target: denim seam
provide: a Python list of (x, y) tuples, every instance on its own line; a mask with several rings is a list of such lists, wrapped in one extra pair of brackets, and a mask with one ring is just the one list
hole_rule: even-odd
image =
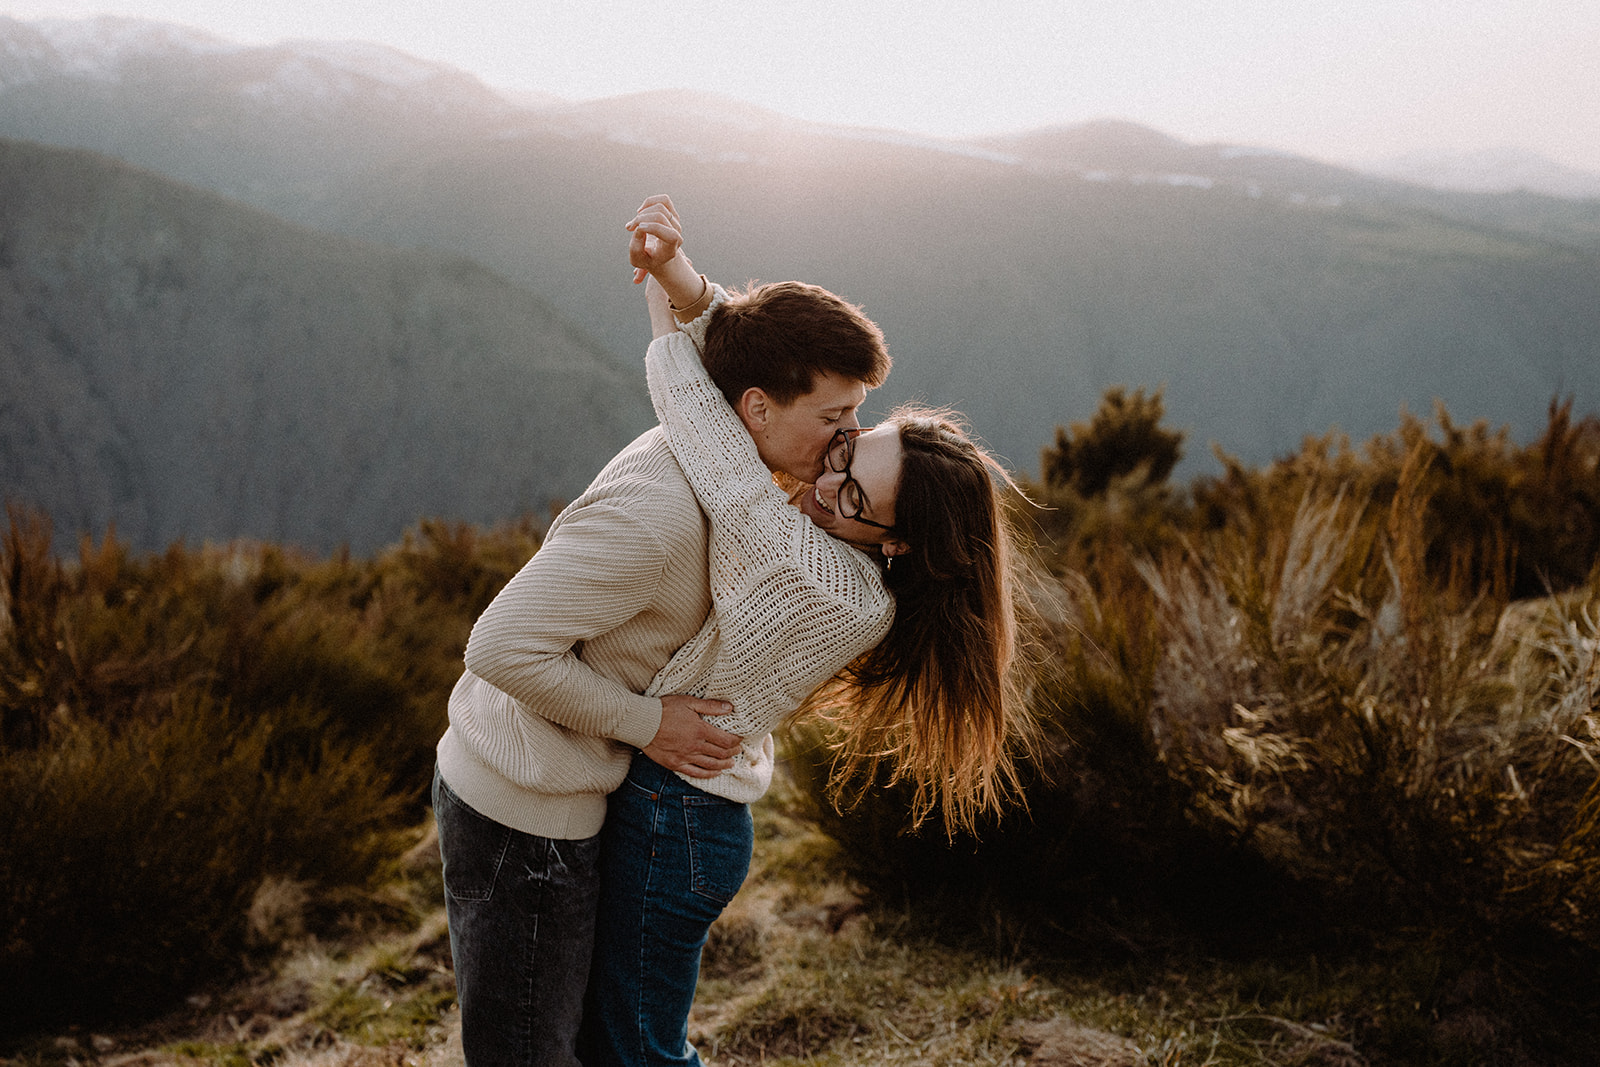
[[(635, 1017), (633, 1031), (637, 1044), (634, 1053), (636, 1063), (644, 1063), (646, 1054), (645, 999), (645, 980), (650, 973), (648, 954), (650, 945), (651, 916), (648, 909), (642, 913), (642, 934), (639, 941), (639, 974), (641, 978), (632, 1007)], [(646, 791), (650, 801), (650, 815), (649, 854), (644, 882), (645, 900), (648, 904), (655, 900), (656, 881), (658, 874), (658, 843), (660, 836), (660, 822), (664, 805), (663, 790), (658, 786)]]
[[(534, 1013), (537, 996), (538, 974), (530, 959), (539, 939), (539, 930), (548, 898), (548, 879), (536, 880), (538, 892), (532, 914), (531, 931), (525, 926), (520, 953), (524, 978), (519, 1016), (520, 1026), (519, 1043), (525, 1059), (531, 1060), (534, 1047)], [(543, 839), (540, 846), (548, 852), (549, 846), (548, 839)], [(497, 881), (499, 870), (498, 865), (495, 873)], [(543, 860), (548, 863), (547, 854)]]

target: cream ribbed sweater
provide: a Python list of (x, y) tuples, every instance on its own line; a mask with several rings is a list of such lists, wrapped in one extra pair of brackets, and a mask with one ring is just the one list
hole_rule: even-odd
[(730, 700), (735, 712), (713, 721), (746, 739), (731, 769), (711, 779), (683, 778), (707, 792), (746, 804), (760, 798), (769, 786), (773, 767), (772, 729), (814, 689), (884, 637), (893, 618), (893, 601), (869, 555), (821, 531), (788, 501), (761, 460), (752, 439), (705, 370), (698, 352), (713, 310), (727, 299), (717, 286), (710, 309), (680, 331), (654, 340), (647, 353), (646, 366), (652, 400), (670, 446), (710, 520), (710, 582), (714, 608), (704, 626), (649, 684), (648, 694), (688, 693)]
[[(771, 781), (773, 751), (770, 732), (812, 690), (881, 638), (892, 620), (893, 603), (867, 555), (819, 531), (777, 489), (747, 433), (704, 370), (697, 351), (712, 313), (727, 297), (718, 286), (710, 308), (681, 332), (657, 340), (646, 355), (652, 395), (663, 423), (621, 452), (551, 526), (540, 549), (477, 620), (467, 646), (466, 669), (449, 699), (450, 725), (438, 746), (440, 774), (453, 790), (481, 814), (526, 833), (570, 840), (594, 835), (603, 823), (606, 795), (623, 782), (634, 748), (646, 747), (660, 725), (660, 694), (691, 693), (728, 699), (736, 710), (715, 723), (746, 738), (733, 768), (714, 779), (685, 779), (715, 794), (745, 803), (760, 798)], [(708, 589), (708, 514), (713, 517), (711, 585)]]
[(617, 456), (551, 525), (538, 552), (504, 588), (476, 622), (467, 646), (465, 671), (449, 698), (449, 727), (438, 746), (439, 770), (446, 783), (474, 809), (503, 825), (544, 837), (580, 840), (598, 832), (605, 815), (606, 795), (623, 781), (634, 749), (650, 743), (660, 725), (661, 701), (640, 695), (668, 659), (701, 628), (711, 605), (707, 582), (707, 523), (659, 427), (648, 431)]

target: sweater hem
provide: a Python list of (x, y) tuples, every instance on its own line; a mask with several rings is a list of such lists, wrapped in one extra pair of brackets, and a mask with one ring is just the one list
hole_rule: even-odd
[[(531, 835), (560, 840), (582, 840), (598, 834), (605, 819), (607, 792), (567, 794), (538, 793), (512, 782), (478, 759), (463, 745), (453, 729), (447, 730), (437, 746), (438, 769), (441, 776), (453, 792), (481, 815), (510, 828)], [(623, 776), (627, 765), (625, 761), (620, 765)]]

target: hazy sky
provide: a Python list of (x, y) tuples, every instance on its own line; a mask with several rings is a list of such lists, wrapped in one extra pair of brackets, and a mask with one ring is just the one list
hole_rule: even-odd
[(719, 92), (803, 118), (949, 135), (997, 132), (1100, 118), (1128, 118), (1189, 140), (1225, 140), (1292, 150), (1338, 161), (1361, 162), (1418, 149), (1526, 148), (1568, 165), (1600, 172), (1600, 0), (1016, 0), (988, 5), (962, 0), (570, 0), (0, 0), (0, 12), (21, 18), (112, 13), (186, 23), (247, 43), (298, 37), (373, 40), (472, 71), (491, 84), (586, 99), (654, 88), (681, 87)]

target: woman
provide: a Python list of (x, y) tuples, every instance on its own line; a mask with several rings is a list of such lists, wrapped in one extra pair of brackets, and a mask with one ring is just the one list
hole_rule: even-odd
[(1016, 630), (1009, 585), (1011, 538), (993, 477), (1005, 475), (951, 420), (936, 412), (901, 411), (870, 432), (842, 426), (833, 436), (820, 479), (787, 497), (777, 489), (749, 434), (701, 363), (707, 330), (728, 294), (696, 273), (681, 252), (681, 227), (669, 199), (656, 196), (631, 221), (630, 261), (647, 286), (655, 337), (646, 358), (651, 395), (671, 448), (709, 518), (712, 613), (698, 635), (656, 676), (649, 693), (681, 692), (727, 699), (735, 708), (717, 724), (746, 738), (731, 768), (714, 778), (689, 781), (638, 755), (623, 786), (611, 798), (602, 835), (603, 886), (588, 1013), (586, 1062), (595, 1065), (698, 1064), (685, 1036), (700, 954), (709, 927), (745, 878), (753, 845), (748, 804), (764, 793), (772, 772), (771, 730), (803, 705), (828, 715), (838, 735), (837, 780), (874, 781), (881, 766), (914, 787), (913, 818), (919, 823), (937, 806), (950, 833), (997, 809), (1017, 784), (1009, 752), (1022, 722), (1010, 677)]

